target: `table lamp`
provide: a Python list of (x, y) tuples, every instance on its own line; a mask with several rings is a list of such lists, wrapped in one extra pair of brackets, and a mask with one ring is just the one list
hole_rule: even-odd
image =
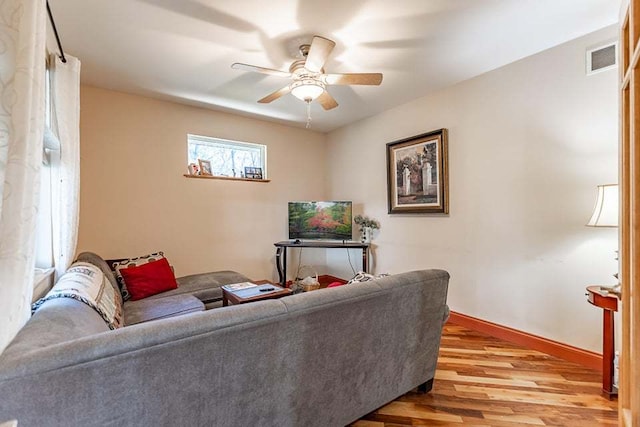
[[(598, 193), (597, 198), (592, 215), (589, 221), (586, 225), (596, 227), (618, 227), (619, 193), (617, 184), (597, 185)], [(601, 286), (601, 289), (610, 292), (619, 296), (621, 284), (619, 283), (613, 286)], [(619, 278), (617, 273), (613, 275), (617, 280)]]
[[(617, 285), (609, 286), (599, 286), (599, 292), (593, 291), (589, 288), (597, 288), (597, 286), (588, 287), (589, 302), (603, 309), (603, 391), (609, 398), (617, 393), (617, 378), (616, 374), (617, 370), (615, 343), (614, 313), (618, 306), (616, 298), (621, 300), (621, 284), (617, 273), (613, 275), (618, 281)], [(619, 193), (617, 184), (597, 185), (598, 193), (592, 216), (586, 225), (594, 227), (618, 227)]]
[(618, 184), (607, 184), (605, 185), (597, 185), (598, 193), (592, 216), (586, 225), (596, 227), (618, 227), (618, 215), (619, 199)]

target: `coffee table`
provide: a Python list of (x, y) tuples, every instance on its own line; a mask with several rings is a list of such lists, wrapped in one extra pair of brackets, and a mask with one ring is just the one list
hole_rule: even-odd
[[(248, 303), (251, 302), (263, 300), (280, 298), (292, 294), (291, 290), (287, 288), (284, 288), (266, 281), (259, 281), (257, 282), (251, 282), (257, 284), (257, 286), (243, 289), (235, 290), (228, 289), (226, 285), (222, 287), (223, 306)], [(272, 289), (274, 290), (261, 291), (261, 289)]]

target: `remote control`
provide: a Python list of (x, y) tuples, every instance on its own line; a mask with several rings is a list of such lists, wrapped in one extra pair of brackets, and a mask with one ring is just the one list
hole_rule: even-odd
[(260, 292), (265, 292), (272, 291), (275, 289), (272, 287), (268, 287), (270, 288), (262, 288), (261, 287)]

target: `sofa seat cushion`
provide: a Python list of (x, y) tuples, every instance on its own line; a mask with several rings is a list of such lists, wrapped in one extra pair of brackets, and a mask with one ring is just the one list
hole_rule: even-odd
[(167, 296), (160, 298), (149, 298), (133, 301), (128, 301), (124, 303), (125, 319), (125, 326), (182, 315), (195, 312), (204, 311), (205, 307), (204, 303), (194, 296), (187, 294)]

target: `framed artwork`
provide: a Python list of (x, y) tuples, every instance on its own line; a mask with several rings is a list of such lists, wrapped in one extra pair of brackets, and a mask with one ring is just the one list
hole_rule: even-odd
[(207, 160), (204, 160), (198, 159), (200, 174), (204, 176), (212, 176), (212, 173), (211, 162)]
[(389, 214), (408, 213), (425, 213), (448, 214), (449, 210), (448, 202), (449, 198), (447, 129), (441, 129), (393, 142), (387, 144), (388, 208)]
[(263, 179), (262, 172), (262, 168), (258, 167), (245, 167), (244, 176), (248, 179)]

